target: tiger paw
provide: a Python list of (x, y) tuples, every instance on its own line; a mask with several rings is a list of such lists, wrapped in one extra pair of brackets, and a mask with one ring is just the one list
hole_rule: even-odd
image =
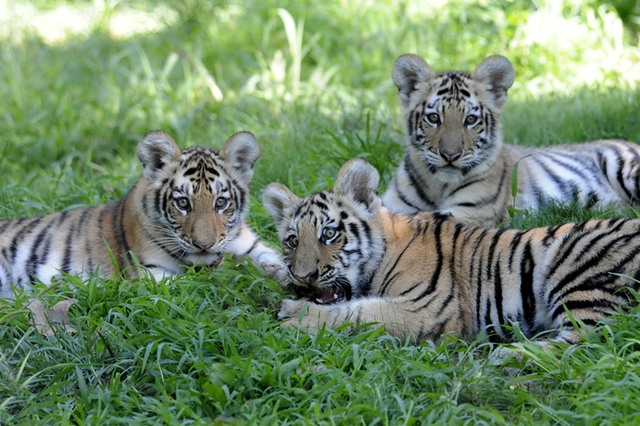
[(277, 317), (281, 320), (290, 319), (297, 322), (300, 318), (303, 313), (303, 310), (305, 310), (305, 306), (309, 306), (309, 301), (304, 299), (295, 300), (289, 299), (283, 299), (280, 310)]
[(316, 334), (325, 324), (322, 318), (322, 311), (320, 307), (306, 299), (293, 300), (291, 299), (285, 299), (282, 303), (280, 312), (278, 314), (278, 319), (286, 320), (281, 326), (285, 328), (296, 328), (311, 334)]
[(257, 261), (261, 267), (270, 278), (274, 280), (284, 288), (289, 288), (291, 284), (287, 268), (280, 258), (280, 257), (275, 254), (269, 254), (265, 253), (258, 258)]

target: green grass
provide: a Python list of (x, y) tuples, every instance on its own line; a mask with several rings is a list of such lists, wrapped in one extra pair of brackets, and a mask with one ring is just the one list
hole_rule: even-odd
[[(250, 130), (258, 137), (262, 151), (252, 185), (251, 223), (266, 240), (277, 246), (274, 228), (259, 202), (262, 189), (270, 182), (281, 181), (301, 194), (330, 187), (342, 162), (359, 155), (378, 167), (386, 184), (402, 154), (404, 140), (400, 106), (389, 74), (394, 60), (402, 53), (419, 52), (436, 69), (453, 68), (471, 70), (484, 56), (498, 52), (510, 58), (518, 73), (503, 115), (505, 141), (526, 145), (543, 145), (602, 138), (640, 139), (640, 79), (637, 14), (629, 1), (614, 2), (620, 12), (597, 1), (444, 0), (436, 2), (390, 1), (247, 1), (125, 2), (57, 2), (9, 2), (8, 10), (55, 11), (61, 4), (80, 11), (94, 10), (86, 29), (58, 41), (28, 25), (36, 15), (24, 15), (0, 31), (0, 218), (38, 215), (73, 207), (97, 204), (124, 195), (142, 170), (134, 151), (141, 134), (156, 127), (170, 132), (181, 146), (220, 145), (236, 130)], [(193, 272), (174, 279), (125, 281), (93, 278), (83, 282), (71, 277), (52, 287), (35, 290), (50, 305), (69, 295), (79, 300), (71, 309), (75, 336), (61, 331), (51, 338), (40, 337), (28, 323), (25, 295), (12, 302), (0, 301), (0, 424), (422, 424), (445, 423), (637, 424), (640, 419), (640, 311), (636, 308), (589, 334), (581, 345), (546, 355), (526, 345), (527, 362), (512, 360), (501, 366), (489, 365), (490, 343), (453, 341), (410, 345), (374, 330), (352, 335), (328, 332), (313, 336), (281, 328), (275, 316), (284, 292), (250, 263), (228, 259), (223, 269)], [(529, 227), (597, 217), (634, 216), (634, 212), (590, 211), (573, 206), (556, 206), (540, 213), (516, 218), (514, 226)], [(153, 15), (162, 26), (155, 31), (115, 37), (113, 23), (133, 9)], [(556, 23), (548, 33), (534, 30), (538, 19)], [(59, 16), (38, 30), (63, 27), (66, 22)], [(143, 24), (124, 25), (130, 30)]]

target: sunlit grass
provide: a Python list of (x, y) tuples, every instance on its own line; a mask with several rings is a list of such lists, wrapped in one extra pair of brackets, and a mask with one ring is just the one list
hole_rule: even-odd
[[(0, 171), (0, 218), (39, 215), (71, 207), (98, 204), (124, 195), (142, 171), (134, 149), (142, 133), (157, 128), (171, 132), (180, 146), (201, 145), (220, 146), (233, 131), (250, 130), (262, 146), (253, 181), (249, 222), (269, 243), (277, 244), (273, 226), (260, 202), (261, 191), (269, 182), (280, 181), (302, 194), (330, 187), (340, 165), (351, 157), (364, 157), (380, 170), (385, 185), (402, 154), (404, 139), (400, 106), (389, 74), (394, 60), (400, 53), (420, 53), (437, 71), (450, 68), (472, 70), (487, 54), (502, 53), (514, 63), (517, 76), (502, 117), (506, 142), (534, 146), (602, 138), (622, 138), (640, 141), (638, 46), (631, 27), (624, 28), (611, 6), (600, 7), (597, 1), (442, 0), (435, 2), (394, 1), (210, 1), (182, 2), (6, 2), (0, 15), (23, 8), (33, 13), (0, 34)], [(581, 346), (543, 355), (527, 345), (527, 363), (511, 360), (501, 367), (488, 364), (492, 346), (483, 342), (450, 341), (410, 345), (375, 330), (353, 335), (325, 331), (316, 336), (279, 328), (275, 315), (284, 292), (248, 261), (230, 259), (217, 271), (192, 271), (178, 278), (162, 280), (64, 279), (60, 285), (41, 291), (48, 305), (70, 295), (79, 301), (70, 309), (76, 333), (44, 338), (29, 327), (25, 295), (12, 302), (0, 301), (0, 423), (14, 424), (384, 424), (638, 423), (640, 395), (637, 308), (590, 334)], [(554, 206), (540, 213), (517, 216), (511, 225), (525, 228), (599, 217), (635, 216), (634, 211), (592, 211), (573, 206)], [(35, 30), (65, 30), (66, 20), (33, 29), (34, 18), (58, 10), (70, 10), (80, 28), (53, 39)], [(114, 26), (130, 10), (140, 10), (154, 25), (127, 25), (128, 34), (114, 34)], [(540, 22), (550, 25), (548, 31), (539, 31)]]

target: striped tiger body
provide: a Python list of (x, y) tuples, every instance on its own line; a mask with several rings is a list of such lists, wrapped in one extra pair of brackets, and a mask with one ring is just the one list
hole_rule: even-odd
[(247, 254), (275, 276), (282, 267), (281, 260), (275, 251), (262, 243), (244, 221), (248, 200), (247, 185), (253, 175), (253, 165), (259, 155), (259, 147), (253, 135), (242, 131), (230, 137), (220, 152), (209, 148), (197, 147), (180, 150), (169, 134), (154, 130), (144, 136), (137, 147), (137, 154), (144, 167), (144, 173), (125, 197), (112, 203), (81, 209), (60, 212), (37, 218), (24, 218), (0, 222), (0, 296), (8, 299), (12, 294), (11, 284), (22, 288), (36, 280), (48, 283), (59, 273), (108, 275), (122, 270), (130, 278), (138, 275), (136, 265), (141, 264), (157, 277), (181, 273), (184, 265), (219, 266), (223, 259), (222, 253)]
[[(500, 116), (509, 89), (514, 80), (514, 71), (510, 62), (502, 56), (491, 56), (482, 61), (471, 74), (452, 71), (436, 74), (420, 56), (404, 55), (397, 59), (392, 74), (403, 107), (408, 143), (404, 157), (382, 199), (390, 210), (398, 212), (437, 211), (451, 214), (461, 220), (489, 225), (495, 225), (507, 219), (509, 205), (521, 210), (535, 210), (543, 207), (552, 201), (569, 202), (576, 200), (586, 205), (628, 204), (639, 201), (640, 170), (640, 145), (620, 140), (605, 140), (543, 148), (532, 148), (503, 144), (501, 131)], [(518, 166), (518, 187), (515, 203), (512, 194), (512, 174), (516, 162)]]
[(625, 219), (596, 221), (527, 230), (491, 229), (461, 222), (447, 215), (425, 212), (408, 215), (388, 212), (377, 193), (379, 176), (375, 169), (363, 160), (356, 159), (345, 163), (337, 176), (334, 188), (299, 199), (282, 184), (271, 184), (264, 193), (265, 206), (276, 222), (291, 280), (307, 298), (283, 301), (279, 317), (288, 321), (284, 324), (315, 332), (323, 327), (334, 328), (346, 322), (349, 329), (373, 323), (383, 324), (389, 333), (414, 342), (437, 339), (445, 333), (468, 339), (488, 337), (501, 341), (514, 340), (509, 326), (516, 323), (528, 338), (546, 333), (543, 347), (551, 340), (574, 344), (580, 336), (567, 311), (576, 319), (592, 326), (628, 302), (627, 286), (639, 289), (637, 284), (619, 273), (640, 279), (640, 220)]

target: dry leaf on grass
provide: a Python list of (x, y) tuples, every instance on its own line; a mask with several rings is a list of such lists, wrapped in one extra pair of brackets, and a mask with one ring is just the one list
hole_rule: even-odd
[(69, 326), (70, 322), (68, 311), (70, 306), (78, 301), (74, 299), (68, 299), (59, 302), (52, 307), (47, 309), (41, 301), (37, 299), (30, 302), (26, 307), (34, 314), (30, 323), (43, 335), (50, 336), (54, 335), (54, 330), (51, 325), (54, 323), (62, 324), (68, 333), (73, 333), (77, 330)]

